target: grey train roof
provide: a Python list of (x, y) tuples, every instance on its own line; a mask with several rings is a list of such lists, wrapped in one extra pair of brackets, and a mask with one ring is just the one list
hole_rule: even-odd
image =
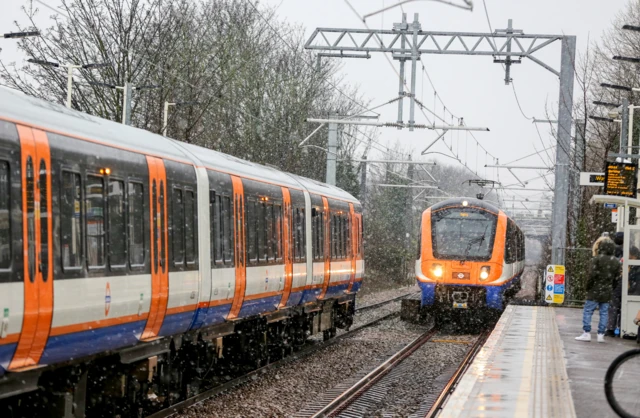
[[(243, 177), (270, 182), (293, 188), (306, 188), (309, 192), (349, 201), (358, 202), (353, 196), (339, 188), (241, 159), (212, 150), (174, 140), (148, 131), (121, 124), (67, 108), (61, 105), (35, 98), (7, 88), (0, 88), (0, 118), (7, 118), (17, 122), (23, 122), (45, 130), (51, 130), (96, 141), (146, 154), (161, 156), (171, 159), (180, 160), (199, 166), (203, 165), (208, 168), (216, 169)], [(34, 107), (39, 110), (34, 112)]]
[(490, 203), (486, 201), (473, 198), (452, 198), (440, 202), (433, 205), (429, 208), (433, 211), (438, 210), (449, 207), (456, 207), (461, 206), (463, 201), (467, 201), (470, 206), (478, 207), (484, 209), (492, 211), (499, 214), (500, 209)]

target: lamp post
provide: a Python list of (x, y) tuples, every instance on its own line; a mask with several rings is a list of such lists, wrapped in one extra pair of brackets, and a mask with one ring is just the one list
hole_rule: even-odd
[(600, 86), (606, 88), (625, 91), (630, 92), (640, 92), (640, 88), (632, 87), (625, 86), (607, 83), (601, 83)]
[(163, 123), (162, 134), (165, 138), (167, 136), (168, 122), (168, 116), (169, 106), (195, 105), (199, 103), (197, 101), (179, 102), (171, 102), (165, 101), (164, 104), (164, 114)]
[(40, 36), (40, 32), (38, 31), (26, 31), (22, 32), (18, 32), (8, 33), (3, 34), (3, 38), (6, 39), (16, 39), (20, 38), (33, 37)]
[(66, 107), (71, 108), (72, 99), (73, 79), (73, 71), (76, 69), (94, 69), (108, 67), (112, 64), (104, 63), (93, 63), (80, 65), (78, 64), (61, 64), (44, 60), (33, 59), (29, 59), (28, 62), (35, 64), (44, 66), (48, 66), (56, 68), (63, 67), (67, 68), (67, 92)]
[(114, 84), (95, 82), (88, 82), (88, 84), (96, 86), (104, 87), (113, 89), (122, 90), (124, 94), (123, 103), (122, 124), (129, 125), (131, 116), (131, 106), (132, 94), (131, 94), (133, 90), (138, 90), (155, 88), (159, 88), (159, 85), (152, 85), (134, 86), (129, 82), (125, 82), (124, 86), (118, 86)]

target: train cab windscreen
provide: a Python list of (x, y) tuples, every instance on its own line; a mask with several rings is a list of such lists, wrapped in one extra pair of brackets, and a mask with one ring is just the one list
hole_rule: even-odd
[(475, 261), (487, 261), (491, 259), (497, 222), (497, 215), (480, 209), (472, 208), (461, 208), (457, 207), (440, 210), (432, 214), (432, 247), (435, 258), (440, 259)]

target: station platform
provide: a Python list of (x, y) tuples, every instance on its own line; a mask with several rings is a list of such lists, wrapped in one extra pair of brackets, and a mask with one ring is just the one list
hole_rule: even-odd
[(582, 309), (522, 306), (509, 305), (506, 309), (490, 336), (460, 381), (454, 392), (445, 405), (439, 417), (617, 417), (608, 405), (604, 392), (604, 377), (609, 364), (622, 352), (638, 347), (635, 341), (606, 337), (606, 343), (597, 343), (594, 332), (597, 328), (598, 312), (593, 315), (592, 342), (581, 342), (573, 339), (582, 333)]

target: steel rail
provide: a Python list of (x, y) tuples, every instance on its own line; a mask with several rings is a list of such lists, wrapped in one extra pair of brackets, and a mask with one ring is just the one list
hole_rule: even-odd
[(425, 416), (425, 418), (434, 418), (441, 410), (445, 403), (451, 395), (462, 377), (463, 374), (468, 368), (482, 346), (488, 337), (490, 331), (484, 331), (469, 350), (467, 354), (451, 377), (430, 409)]
[(315, 418), (321, 418), (334, 416), (338, 414), (358, 399), (365, 392), (378, 382), (394, 368), (411, 355), (431, 339), (438, 331), (435, 327), (415, 339), (375, 369), (361, 379), (322, 409), (312, 416)]
[(329, 340), (309, 346), (282, 359), (259, 368), (230, 381), (213, 387), (180, 402), (146, 416), (148, 418), (166, 418), (184, 410), (189, 407), (233, 388), (247, 382), (253, 377), (272, 369), (280, 367), (292, 362), (306, 357), (351, 336), (357, 332), (375, 325), (385, 320), (398, 316), (400, 312), (393, 312), (373, 320), (352, 329)]
[(415, 294), (420, 293), (420, 291), (415, 291), (417, 292), (412, 292), (393, 298), (384, 301), (371, 304), (355, 308), (355, 312), (359, 312), (371, 309), (399, 300)]

